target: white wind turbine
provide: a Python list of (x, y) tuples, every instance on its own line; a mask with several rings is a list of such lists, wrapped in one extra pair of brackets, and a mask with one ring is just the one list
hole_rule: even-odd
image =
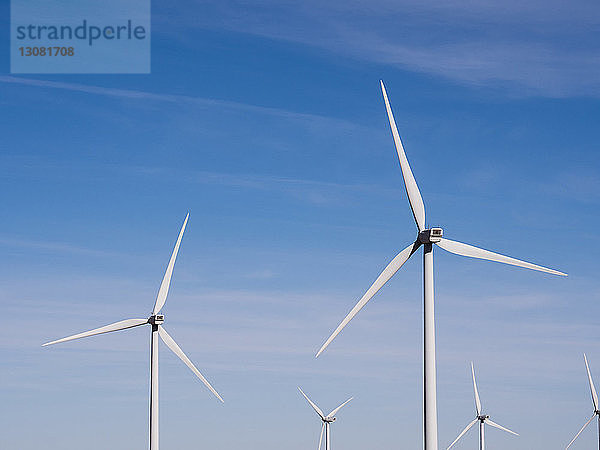
[(423, 387), (424, 391), (423, 426), (424, 450), (438, 450), (437, 428), (436, 380), (435, 331), (434, 308), (433, 255), (433, 243), (447, 251), (460, 255), (503, 263), (558, 275), (567, 276), (564, 273), (495, 253), (466, 244), (444, 238), (442, 228), (426, 228), (425, 210), (423, 201), (403, 148), (383, 82), (380, 83), (404, 181), (405, 188), (418, 230), (417, 240), (400, 252), (387, 266), (363, 296), (326, 341), (316, 354), (317, 358), (349, 322), (418, 249), (422, 244), (424, 248), (423, 268), (424, 274), (424, 358)]
[(175, 262), (189, 215), (188, 213), (182, 226), (158, 293), (157, 298), (151, 316), (146, 319), (127, 319), (95, 329), (60, 339), (43, 344), (45, 346), (105, 333), (122, 330), (148, 324), (151, 325), (151, 363), (150, 376), (151, 380), (150, 399), (150, 421), (149, 436), (150, 450), (159, 450), (158, 393), (158, 374), (159, 363), (158, 352), (158, 336), (178, 356), (221, 402), (224, 402), (221, 397), (194, 365), (163, 327), (164, 317), (161, 311), (166, 301)]
[(598, 449), (600, 450), (600, 413), (598, 401), (598, 398), (589, 367), (586, 355), (584, 352), (584, 357), (591, 394), (594, 407), (594, 412), (590, 419), (587, 421), (567, 446), (566, 449), (570, 447), (583, 431), (592, 421), (596, 416), (598, 419), (598, 430), (599, 438)]
[(482, 414), (481, 409), (481, 404), (476, 382), (475, 377), (473, 363), (471, 363), (472, 375), (476, 409), (476, 418), (465, 427), (465, 428), (452, 443), (447, 448), (447, 450), (454, 446), (463, 435), (479, 421), (480, 439), (480, 450), (485, 450), (485, 440), (484, 433), (486, 424), (518, 436), (518, 434), (490, 420), (488, 415)]
[(323, 433), (325, 433), (325, 450), (331, 450), (330, 440), (330, 424), (336, 420), (335, 416), (340, 409), (353, 399), (353, 396), (341, 404), (333, 410), (326, 416), (319, 407), (313, 402), (309, 398), (302, 390), (299, 386), (298, 388), (299, 390), (304, 397), (312, 407), (318, 415), (322, 421), (322, 425), (319, 442), (317, 450), (321, 449), (323, 437)]

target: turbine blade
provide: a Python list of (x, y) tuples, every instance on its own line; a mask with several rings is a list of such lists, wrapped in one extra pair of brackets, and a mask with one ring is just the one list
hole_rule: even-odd
[(319, 356), (342, 330), (366, 304), (402, 266), (418, 248), (421, 244), (417, 241), (400, 252), (387, 266), (359, 301), (338, 326), (318, 351), (315, 357)]
[(504, 427), (492, 421), (488, 418), (487, 417), (484, 421), (485, 425), (486, 424), (492, 425), (491, 426), (502, 430), (517, 436), (519, 436), (519, 434)]
[(53, 341), (42, 344), (42, 346), (46, 346), (82, 338), (110, 332), (122, 330), (143, 325), (148, 323), (148, 319), (127, 319), (108, 325), (95, 329), (70, 336)]
[(562, 276), (567, 276), (567, 274), (551, 269), (503, 255), (479, 248), (474, 246), (444, 238), (436, 244), (447, 251), (459, 255), (498, 262), (530, 269)]
[(304, 393), (300, 387), (298, 387), (299, 390), (304, 397), (312, 407), (319, 416), (320, 418), (324, 420), (325, 419), (325, 415), (324, 414), (321, 410), (315, 403), (310, 400), (308, 396)]
[(187, 223), (189, 216), (189, 212), (185, 219), (181, 229), (169, 262), (159, 290), (155, 304), (153, 310), (153, 314), (157, 314), (162, 308), (165, 304), (169, 289), (172, 275), (175, 263), (181, 242)]
[(321, 449), (323, 434), (325, 427), (325, 423), (324, 421), (321, 430), (319, 442), (318, 449), (316, 450), (320, 450)]
[(474, 391), (476, 406), (477, 417), (481, 415), (481, 404), (479, 395), (475, 378), (473, 362), (471, 362), (472, 376)]
[(595, 410), (598, 410), (598, 398), (592, 378), (587, 359), (587, 358), (584, 352), (584, 358), (586, 366), (589, 383), (593, 402)]
[(354, 398), (352, 397), (351, 397), (343, 403), (333, 410), (328, 414), (328, 417), (334, 417), (340, 409), (348, 403)]
[(383, 81), (381, 81), (381, 87), (389, 121), (403, 176), (405, 187), (414, 218), (420, 232), (425, 229), (425, 207), (417, 184), (411, 169), (402, 144), (391, 108)]
[(225, 402), (222, 398), (218, 393), (211, 385), (207, 380), (199, 371), (178, 345), (162, 326), (159, 326), (158, 329), (159, 334), (164, 343), (180, 358), (205, 385), (221, 402)]
[(596, 413), (594, 413), (591, 418), (587, 421), (575, 436), (572, 440), (567, 446), (566, 449), (568, 449), (574, 442), (595, 417), (596, 415)]
[(446, 450), (448, 450), (455, 445), (462, 436), (479, 420), (477, 418), (475, 419), (467, 425), (454, 441), (448, 446)]

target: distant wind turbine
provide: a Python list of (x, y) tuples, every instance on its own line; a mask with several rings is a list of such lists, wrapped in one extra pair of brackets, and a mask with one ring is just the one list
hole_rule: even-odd
[(330, 439), (330, 424), (336, 420), (335, 416), (343, 406), (344, 406), (354, 398), (352, 397), (341, 404), (333, 410), (326, 416), (319, 407), (313, 402), (309, 398), (302, 390), (299, 386), (298, 388), (300, 392), (319, 416), (322, 422), (322, 426), (317, 450), (321, 450), (323, 435), (325, 432), (325, 450), (331, 450)]
[(518, 436), (518, 434), (490, 420), (488, 415), (482, 414), (481, 408), (481, 404), (476, 382), (475, 377), (473, 363), (471, 363), (471, 367), (476, 409), (476, 418), (465, 427), (465, 428), (452, 443), (446, 448), (448, 450), (454, 446), (467, 431), (471, 428), (479, 421), (479, 432), (480, 450), (485, 450), (485, 437), (484, 433), (486, 424)]
[(135, 327), (147, 324), (151, 325), (151, 365), (150, 376), (151, 380), (150, 399), (150, 422), (149, 435), (150, 450), (159, 450), (159, 425), (158, 416), (159, 408), (158, 395), (159, 391), (158, 376), (159, 363), (158, 352), (158, 336), (180, 358), (219, 400), (223, 402), (221, 397), (194, 365), (163, 327), (164, 315), (160, 313), (166, 301), (175, 262), (189, 216), (189, 212), (182, 226), (158, 293), (157, 298), (151, 316), (146, 319), (128, 319), (85, 332), (42, 344), (45, 346), (96, 335)]
[(352, 319), (418, 249), (422, 244), (424, 248), (423, 270), (424, 274), (424, 364), (423, 433), (425, 450), (438, 450), (437, 422), (435, 334), (433, 261), (433, 243), (447, 251), (464, 256), (493, 261), (558, 275), (567, 276), (564, 273), (469, 245), (444, 238), (442, 228), (426, 228), (425, 209), (422, 198), (405, 153), (397, 128), (384, 85), (381, 80), (381, 87), (404, 181), (404, 185), (418, 230), (417, 240), (400, 252), (388, 265), (358, 302), (329, 337), (317, 353), (317, 357), (325, 350), (332, 341)]
[(594, 412), (590, 419), (587, 421), (567, 446), (566, 449), (570, 447), (583, 431), (592, 421), (596, 416), (598, 419), (598, 439), (599, 437), (598, 449), (600, 450), (600, 413), (597, 393), (593, 382), (587, 359), (587, 358), (584, 352), (584, 359), (586, 367), (589, 384), (594, 408)]

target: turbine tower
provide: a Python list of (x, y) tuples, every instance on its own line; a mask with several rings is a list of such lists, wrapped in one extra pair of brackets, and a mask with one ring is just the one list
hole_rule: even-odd
[(331, 450), (330, 440), (330, 424), (336, 420), (335, 416), (340, 409), (353, 399), (353, 397), (350, 398), (330, 412), (328, 415), (325, 415), (319, 407), (313, 402), (309, 398), (302, 390), (299, 386), (298, 388), (300, 392), (312, 407), (318, 415), (322, 422), (322, 426), (317, 450), (321, 450), (322, 442), (323, 438), (323, 434), (325, 431), (325, 450)]
[(590, 419), (587, 421), (567, 446), (566, 449), (570, 447), (583, 431), (592, 421), (596, 416), (598, 419), (598, 438), (599, 440), (598, 445), (598, 449), (600, 450), (600, 412), (598, 402), (598, 398), (589, 367), (586, 355), (584, 354), (584, 359), (586, 367), (589, 384), (594, 408), (594, 412)]
[(476, 418), (465, 427), (465, 428), (452, 443), (446, 448), (448, 450), (454, 446), (465, 433), (479, 421), (479, 428), (480, 432), (479, 436), (480, 446), (479, 445), (480, 450), (485, 450), (485, 437), (484, 433), (486, 424), (518, 436), (518, 434), (490, 420), (488, 415), (482, 414), (481, 409), (481, 404), (476, 382), (475, 377), (473, 364), (471, 361), (471, 368), (475, 400), (476, 410)]
[(188, 213), (181, 228), (172, 254), (159, 290), (151, 316), (146, 319), (127, 319), (95, 329), (60, 339), (43, 344), (45, 346), (110, 332), (146, 325), (151, 325), (150, 404), (150, 417), (149, 438), (150, 450), (159, 450), (159, 425), (158, 416), (159, 408), (158, 395), (159, 391), (158, 376), (159, 363), (158, 352), (159, 337), (192, 371), (221, 402), (224, 402), (221, 397), (194, 365), (163, 327), (164, 317), (161, 311), (166, 301), (175, 262), (189, 215)]
[(437, 423), (435, 335), (433, 249), (434, 244), (451, 253), (469, 257), (493, 261), (558, 275), (567, 276), (561, 272), (499, 254), (463, 243), (443, 238), (443, 228), (426, 228), (425, 209), (422, 198), (408, 161), (401, 141), (383, 82), (381, 80), (381, 87), (404, 181), (404, 185), (418, 230), (417, 239), (403, 250), (390, 262), (368, 290), (325, 342), (316, 355), (318, 357), (349, 322), (422, 245), (424, 249), (423, 265), (424, 279), (424, 320), (423, 333), (424, 337), (423, 426), (424, 450), (438, 450)]

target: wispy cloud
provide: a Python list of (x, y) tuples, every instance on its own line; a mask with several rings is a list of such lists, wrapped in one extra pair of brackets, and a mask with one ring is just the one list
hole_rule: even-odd
[(269, 269), (261, 269), (263, 270), (258, 270), (250, 272), (244, 276), (248, 279), (259, 280), (267, 280), (272, 278), (276, 276), (275, 272)]
[[(29, 157), (0, 157), (0, 161), (6, 169), (13, 168), (12, 176), (22, 173), (28, 176), (32, 170), (39, 177), (52, 179), (70, 174), (75, 177), (90, 177), (90, 169), (102, 169), (95, 176), (112, 180), (114, 176), (135, 177), (142, 179), (157, 179), (189, 184), (220, 186), (226, 188), (239, 188), (282, 193), (294, 199), (317, 206), (325, 206), (333, 204), (345, 205), (359, 194), (396, 197), (404, 195), (400, 187), (390, 188), (381, 184), (355, 183), (344, 183), (264, 174), (232, 173), (180, 168), (172, 168), (163, 166), (121, 165), (93, 162), (61, 162)], [(0, 244), (27, 246), (56, 245), (60, 251), (60, 243), (34, 243), (36, 242), (7, 238), (3, 242), (0, 236)]]
[(540, 189), (544, 194), (548, 194), (568, 200), (575, 203), (592, 204), (597, 204), (600, 200), (600, 177), (596, 171), (586, 167), (576, 171), (568, 171), (561, 173), (554, 179), (546, 183), (538, 185)]
[[(600, 69), (599, 47), (593, 33), (600, 22), (597, 3), (586, 0), (568, 3), (553, 0), (548, 2), (486, 1), (481, 2), (399, 1), (380, 0), (375, 2), (356, 1), (344, 2), (277, 2), (266, 0), (259, 2), (229, 2), (208, 7), (202, 3), (202, 26), (292, 41), (323, 48), (333, 52), (378, 63), (388, 64), (407, 70), (431, 74), (469, 85), (506, 88), (515, 94), (560, 97), (579, 95), (600, 96), (600, 82), (596, 75)], [(201, 6), (191, 0), (187, 6), (193, 9)], [(158, 20), (175, 20), (161, 15), (159, 10)], [(185, 18), (178, 17), (179, 24), (187, 22)]]
[(124, 254), (77, 246), (68, 243), (60, 242), (44, 241), (0, 236), (0, 246), (25, 249), (39, 251), (47, 251), (55, 253), (63, 253), (87, 256), (112, 257), (118, 256), (121, 257), (125, 256)]

